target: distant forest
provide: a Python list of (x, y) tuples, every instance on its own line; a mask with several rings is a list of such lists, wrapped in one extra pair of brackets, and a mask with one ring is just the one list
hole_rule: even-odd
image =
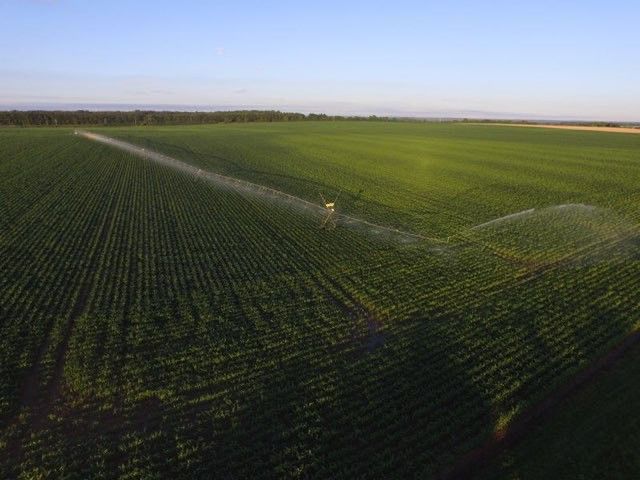
[(167, 111), (89, 111), (85, 110), (71, 111), (19, 111), (0, 111), (0, 126), (62, 126), (97, 125), (113, 126), (132, 125), (167, 125), (190, 124), (229, 123), (260, 122), (299, 121), (308, 120), (394, 120), (391, 118), (373, 116), (367, 117), (352, 117), (330, 116), (323, 114), (307, 114), (276, 111), (245, 110), (239, 111), (193, 112)]
[(246, 110), (203, 112), (139, 110), (131, 111), (100, 111), (78, 110), (74, 111), (36, 110), (27, 111), (13, 110), (11, 111), (0, 111), (0, 126), (16, 126), (20, 127), (37, 126), (131, 126), (230, 123), (301, 121), (335, 120), (376, 121), (444, 122), (502, 123), (535, 124), (543, 123), (548, 124), (611, 127), (629, 127), (640, 128), (640, 124), (633, 122), (564, 121), (549, 120), (545, 121), (469, 118), (436, 118), (365, 116), (336, 116), (312, 113), (308, 114), (270, 110)]

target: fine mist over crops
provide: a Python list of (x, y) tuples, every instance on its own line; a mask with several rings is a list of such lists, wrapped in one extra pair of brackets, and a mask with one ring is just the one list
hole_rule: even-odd
[(502, 251), (509, 251), (512, 256), (524, 262), (552, 262), (574, 256), (582, 262), (608, 261), (613, 254), (635, 255), (633, 246), (640, 233), (638, 226), (631, 220), (609, 209), (583, 204), (563, 204), (537, 209), (531, 209), (511, 214), (483, 223), (472, 228), (475, 240), (490, 243)]

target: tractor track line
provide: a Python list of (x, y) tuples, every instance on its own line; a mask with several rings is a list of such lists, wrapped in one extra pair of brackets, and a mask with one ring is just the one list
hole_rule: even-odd
[[(45, 385), (40, 385), (39, 368), (44, 352), (49, 346), (51, 342), (51, 332), (39, 349), (34, 363), (28, 372), (22, 386), (19, 409), (23, 411), (27, 410), (30, 415), (26, 433), (37, 431), (46, 423), (47, 417), (60, 393), (63, 380), (65, 362), (70, 340), (75, 328), (76, 322), (85, 312), (97, 278), (99, 262), (105, 244), (114, 222), (118, 199), (113, 198), (99, 228), (94, 248), (90, 255), (85, 276), (81, 281), (76, 298), (63, 326), (62, 337), (54, 352), (54, 363), (50, 378)], [(6, 450), (13, 457), (20, 457), (22, 453), (24, 437), (15, 437), (8, 442)], [(19, 411), (13, 419), (13, 424), (19, 420)]]
[(542, 400), (528, 409), (509, 426), (501, 430), (496, 431), (484, 444), (462, 456), (450, 470), (439, 477), (444, 480), (463, 479), (471, 478), (479, 474), (482, 469), (489, 466), (499, 455), (515, 445), (526, 436), (537, 426), (548, 420), (561, 408), (564, 401), (572, 398), (588, 385), (596, 382), (622, 358), (624, 354), (640, 344), (640, 330), (633, 330), (623, 338), (611, 349), (588, 367), (582, 370)]

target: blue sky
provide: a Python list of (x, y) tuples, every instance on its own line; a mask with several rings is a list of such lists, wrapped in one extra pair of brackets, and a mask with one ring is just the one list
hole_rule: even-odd
[(77, 105), (109, 104), (271, 108), (348, 114), (361, 113), (443, 116), (464, 115), (545, 118), (640, 120), (640, 1), (588, 1), (368, 1), (162, 1), (0, 0), (0, 105), (45, 106), (62, 103)]

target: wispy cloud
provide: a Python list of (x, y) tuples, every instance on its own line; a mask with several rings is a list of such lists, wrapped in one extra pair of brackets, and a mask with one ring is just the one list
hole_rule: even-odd
[(219, 56), (224, 56), (225, 54), (225, 48), (223, 47), (216, 47), (215, 50), (216, 55)]

